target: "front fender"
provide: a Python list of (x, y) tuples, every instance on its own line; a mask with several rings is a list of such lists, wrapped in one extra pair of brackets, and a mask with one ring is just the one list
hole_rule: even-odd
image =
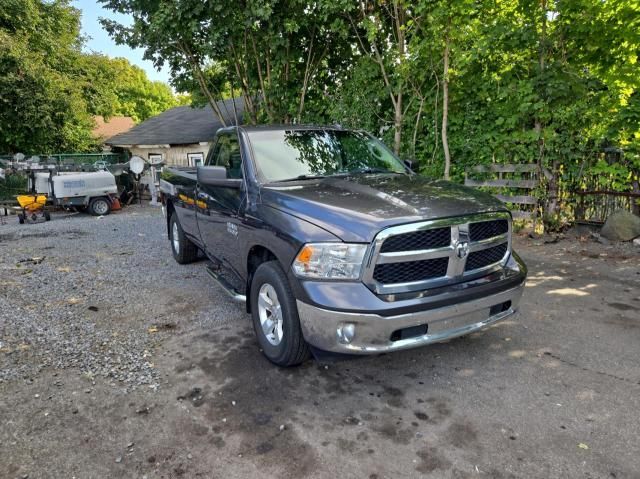
[(296, 297), (305, 293), (291, 269), (291, 265), (296, 255), (305, 243), (340, 241), (338, 237), (310, 222), (275, 208), (263, 205), (258, 205), (254, 214), (247, 214), (243, 226), (247, 239), (243, 244), (242, 256), (245, 260), (242, 266), (241, 273), (247, 283), (247, 295), (250, 286), (251, 274), (250, 268), (252, 255), (256, 252), (263, 254), (267, 253), (276, 259), (286, 274)]

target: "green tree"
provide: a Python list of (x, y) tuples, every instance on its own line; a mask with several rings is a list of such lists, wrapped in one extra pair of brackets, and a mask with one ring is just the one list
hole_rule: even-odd
[(47, 3), (36, 0), (6, 0), (0, 7), (0, 110), (0, 151), (33, 153), (69, 150), (85, 151), (94, 148), (94, 141), (90, 134), (93, 122), (87, 111), (82, 91), (71, 72), (78, 57), (80, 32), (79, 12), (63, 0)]
[(77, 67), (79, 76), (83, 79), (83, 91), (91, 114), (108, 117), (116, 115), (132, 117), (137, 123), (179, 104), (169, 85), (156, 81), (150, 81), (143, 70), (123, 58), (112, 59), (106, 56), (98, 54), (85, 54), (79, 59)]
[[(144, 0), (101, 0), (108, 8), (133, 15), (134, 23), (128, 27), (104, 20), (105, 26), (118, 41), (146, 49), (147, 58), (170, 67), (175, 88), (192, 92), (195, 102), (208, 102), (216, 109), (216, 100), (242, 94), (249, 122), (328, 121), (375, 131), (400, 154), (419, 160), (423, 172), (460, 180), (466, 167), (480, 163), (499, 162), (535, 163), (551, 171), (546, 207), (551, 216), (557, 212), (560, 183), (578, 184), (587, 174), (603, 172), (621, 189), (638, 181), (640, 128), (639, 96), (640, 4), (637, 0), (577, 0), (570, 2), (555, 0), (368, 0), (349, 1), (253, 0), (228, 4), (215, 0), (148, 1)], [(613, 145), (625, 151), (625, 163), (611, 165), (603, 160), (602, 149)], [(234, 115), (217, 110), (217, 114), (228, 122)]]
[(80, 12), (71, 6), (68, 0), (4, 0), (0, 5), (0, 118), (0, 153), (52, 153), (64, 151), (92, 151), (98, 147), (91, 133), (95, 125), (93, 115), (109, 116), (118, 115), (130, 116), (136, 121), (141, 121), (178, 104), (189, 102), (189, 97), (176, 98), (168, 85), (148, 80), (143, 70), (122, 59), (111, 59), (103, 55), (83, 53), (80, 29)]
[(232, 96), (243, 95), (248, 121), (292, 122), (322, 117), (328, 107), (321, 100), (328, 86), (339, 79), (341, 71), (350, 65), (351, 49), (348, 41), (349, 29), (345, 19), (339, 16), (347, 0), (309, 3), (304, 1), (253, 0), (246, 2), (222, 2), (218, 0), (185, 0), (178, 3), (169, 1), (151, 2), (143, 0), (101, 0), (105, 7), (133, 15), (133, 25), (125, 26), (109, 20), (102, 20), (104, 26), (118, 42), (145, 49), (145, 57), (158, 65), (167, 65), (172, 73), (174, 86), (179, 90), (195, 91), (195, 85), (224, 125), (234, 120), (233, 112), (221, 112), (216, 102), (230, 92)]

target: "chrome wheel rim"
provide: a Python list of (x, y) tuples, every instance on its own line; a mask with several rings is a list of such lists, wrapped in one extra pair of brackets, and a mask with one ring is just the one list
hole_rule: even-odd
[(174, 222), (172, 228), (172, 243), (174, 250), (174, 251), (177, 255), (179, 252), (180, 242), (178, 234), (178, 227), (176, 222)]
[(261, 329), (265, 337), (270, 344), (274, 346), (278, 346), (282, 340), (283, 334), (283, 329), (282, 308), (275, 290), (270, 284), (266, 283), (260, 287), (258, 298), (258, 311)]
[(108, 210), (109, 206), (107, 202), (103, 200), (99, 200), (94, 203), (94, 210), (97, 214), (102, 215), (106, 214)]

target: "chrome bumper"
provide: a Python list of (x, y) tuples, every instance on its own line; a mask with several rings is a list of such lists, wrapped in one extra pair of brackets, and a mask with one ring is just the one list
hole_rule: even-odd
[[(443, 341), (474, 332), (514, 314), (524, 289), (524, 282), (519, 286), (487, 297), (440, 308), (387, 317), (368, 313), (352, 313), (332, 311), (313, 306), (298, 300), (297, 305), (303, 334), (307, 342), (320, 349), (327, 351), (351, 354), (374, 354), (412, 348)], [(392, 341), (391, 336), (394, 331), (427, 324), (427, 333), (423, 335)], [(491, 307), (511, 301), (510, 308), (490, 316)], [(346, 342), (343, 333), (344, 327), (352, 324), (354, 333), (350, 342)]]

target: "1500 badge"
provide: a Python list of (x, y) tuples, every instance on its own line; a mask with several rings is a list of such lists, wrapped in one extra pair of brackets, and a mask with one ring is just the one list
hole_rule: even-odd
[(234, 236), (237, 236), (238, 234), (238, 229), (237, 225), (233, 223), (227, 222), (227, 232)]

